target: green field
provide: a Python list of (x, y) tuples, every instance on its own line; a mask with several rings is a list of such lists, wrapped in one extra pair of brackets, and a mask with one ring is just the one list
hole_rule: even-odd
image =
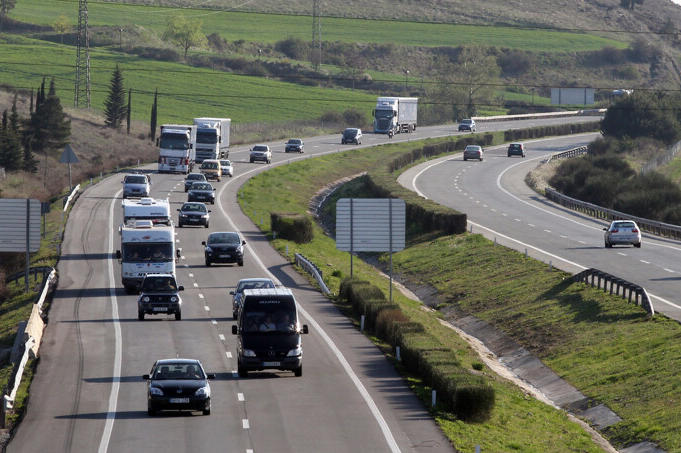
[[(124, 86), (133, 90), (132, 118), (148, 122), (155, 88), (159, 90), (159, 124), (171, 122), (185, 122), (194, 117), (205, 116), (228, 117), (239, 123), (312, 120), (329, 110), (341, 111), (353, 107), (369, 112), (375, 103), (375, 96), (364, 92), (348, 90), (318, 88), (271, 80), (266, 78), (235, 75), (204, 68), (193, 68), (182, 64), (147, 60), (135, 56), (94, 49), (90, 52), (91, 64), (92, 109), (102, 110), (114, 66), (118, 64), (123, 72)], [(38, 87), (43, 76), (54, 77), (63, 106), (73, 106), (75, 51), (73, 47), (8, 35), (0, 35), (0, 83), (27, 89)]]
[[(582, 33), (572, 33), (510, 27), (457, 25), (353, 19), (323, 18), (323, 41), (382, 43), (392, 43), (404, 46), (444, 46), (479, 45), (547, 52), (571, 52), (601, 49), (606, 46), (622, 48), (627, 46), (624, 42)], [(217, 33), (229, 41), (241, 40), (265, 43), (271, 43), (290, 37), (296, 37), (307, 41), (311, 40), (312, 16), (304, 16), (212, 11), (203, 9), (171, 8), (93, 2), (88, 4), (89, 26), (124, 26), (136, 25), (161, 34), (169, 16), (182, 14), (189, 19), (203, 22), (202, 29), (205, 34)], [(77, 1), (31, 0), (21, 0), (10, 12), (10, 17), (25, 22), (49, 25), (61, 14), (71, 18), (72, 24), (77, 24)]]

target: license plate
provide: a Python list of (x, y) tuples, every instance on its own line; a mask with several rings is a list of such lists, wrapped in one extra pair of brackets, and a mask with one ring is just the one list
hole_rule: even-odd
[(167, 312), (168, 310), (168, 308), (166, 307), (153, 307), (153, 311), (163, 311)]
[(281, 365), (281, 362), (263, 362), (263, 366), (268, 367), (277, 367)]
[(169, 401), (172, 404), (184, 404), (189, 403), (189, 398), (170, 398)]
[(222, 254), (218, 256), (221, 258), (230, 258), (231, 255), (229, 254)]

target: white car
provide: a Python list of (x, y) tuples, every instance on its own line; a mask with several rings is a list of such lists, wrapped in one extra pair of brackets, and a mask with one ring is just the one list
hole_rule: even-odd
[(231, 161), (226, 159), (222, 159), (221, 158), (220, 163), (222, 170), (222, 174), (223, 176), (227, 175), (230, 177), (234, 176), (233, 175), (233, 167)]
[(251, 150), (249, 159), (250, 163), (257, 161), (263, 161), (268, 164), (271, 163), (271, 158), (272, 156), (270, 148), (268, 145), (260, 144), (256, 144)]
[(602, 229), (605, 231), (604, 236), (605, 247), (610, 249), (613, 245), (624, 244), (631, 244), (637, 248), (641, 248), (641, 233), (639, 228), (635, 222), (631, 220), (616, 220), (611, 222), (610, 227)]
[(463, 160), (465, 161), (469, 159), (478, 159), (481, 161), (483, 160), (484, 152), (482, 147), (478, 145), (467, 145), (463, 153)]

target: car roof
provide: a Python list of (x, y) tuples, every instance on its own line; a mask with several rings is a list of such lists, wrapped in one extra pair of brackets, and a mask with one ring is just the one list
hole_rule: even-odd
[(198, 181), (196, 182), (192, 182), (190, 188), (196, 185), (198, 188), (198, 185), (202, 185), (206, 184), (212, 186), (209, 182), (205, 181)]
[(257, 278), (244, 278), (239, 280), (237, 284), (244, 282), (261, 281), (268, 281), (272, 282), (273, 281), (269, 278), (263, 277), (259, 277)]
[(172, 358), (168, 359), (160, 359), (155, 362), (159, 365), (171, 363), (199, 363), (200, 365), (200, 361), (196, 359), (178, 358)]

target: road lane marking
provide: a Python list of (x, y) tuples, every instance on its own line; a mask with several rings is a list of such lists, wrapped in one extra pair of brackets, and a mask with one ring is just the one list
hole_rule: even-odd
[(544, 229), (544, 232), (551, 233), (551, 230), (547, 229)]
[(640, 262), (644, 263), (645, 264), (652, 264), (648, 261), (646, 261), (641, 259)]
[(225, 340), (225, 336), (223, 334), (219, 334), (219, 339), (224, 342)]
[(519, 222), (521, 222), (521, 219), (515, 218), (514, 221)]
[(565, 235), (560, 235), (561, 238), (566, 239), (569, 237)]
[(192, 273), (190, 273), (188, 274), (190, 278), (193, 278), (194, 276), (194, 274)]
[(671, 273), (675, 273), (675, 271), (667, 268), (664, 268), (665, 271)]
[(204, 306), (204, 310), (208, 312), (209, 310), (210, 312), (210, 307), (206, 305)]
[(217, 321), (213, 319), (212, 321), (211, 319), (211, 323), (214, 325), (217, 325)]
[(579, 243), (582, 244), (586, 245), (586, 242), (581, 240), (578, 240)]
[(226, 351), (225, 353), (227, 358), (231, 359), (232, 357), (232, 353), (230, 351)]
[(243, 429), (249, 429), (249, 423), (248, 419), (242, 419), (242, 423)]
[(237, 393), (237, 397), (238, 401), (245, 401), (244, 394), (242, 393)]
[(204, 299), (204, 295), (201, 293), (199, 293), (198, 296), (200, 299)]
[(620, 252), (617, 253), (622, 256), (627, 256), (627, 254)]
[(199, 283), (194, 282), (193, 285), (196, 289), (199, 285), (197, 284)]

